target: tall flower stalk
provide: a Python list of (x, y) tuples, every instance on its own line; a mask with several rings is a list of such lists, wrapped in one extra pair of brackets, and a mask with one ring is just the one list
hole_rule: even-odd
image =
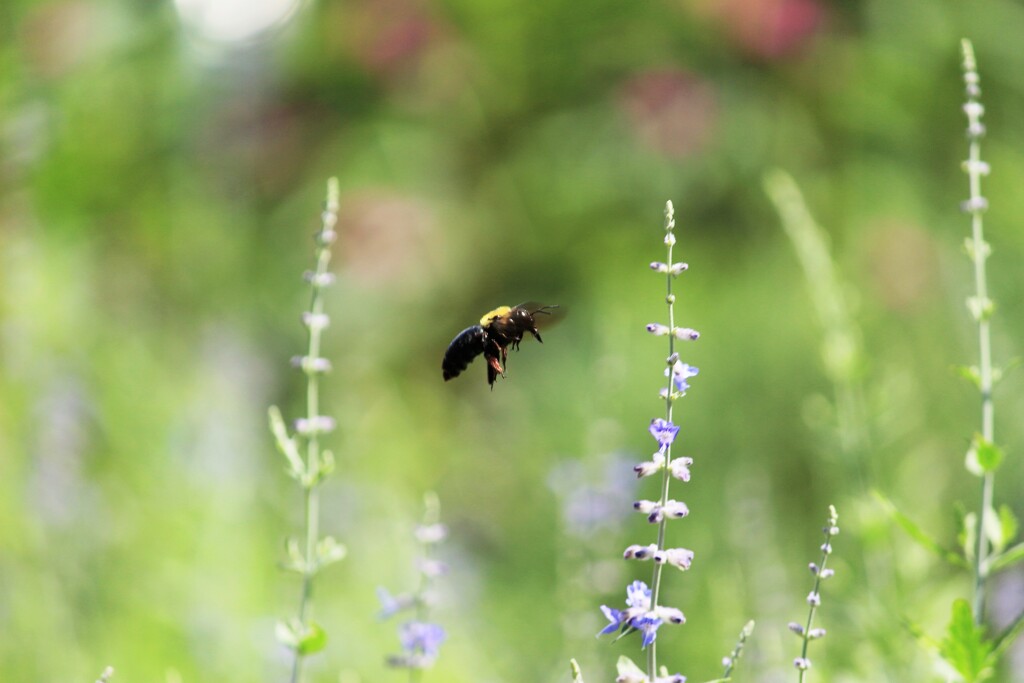
[(296, 616), (287, 622), (279, 622), (277, 629), (277, 639), (293, 651), (290, 681), (296, 683), (301, 680), (304, 657), (324, 649), (327, 635), (312, 617), (314, 579), (323, 568), (342, 559), (346, 553), (345, 548), (330, 536), (321, 537), (319, 533), (319, 486), (335, 467), (332, 452), (322, 449), (320, 438), (335, 429), (335, 419), (320, 414), (320, 378), (331, 369), (331, 362), (321, 356), (321, 337), (330, 320), (324, 310), (324, 290), (335, 281), (329, 270), (331, 247), (336, 238), (335, 226), (339, 207), (339, 192), (337, 179), (333, 178), (328, 182), (327, 202), (321, 216), (321, 228), (315, 235), (315, 267), (303, 276), (310, 287), (310, 304), (301, 319), (308, 332), (307, 354), (292, 359), (292, 364), (306, 376), (306, 415), (295, 421), (291, 435), (279, 409), (273, 405), (269, 411), (270, 426), (278, 448), (286, 460), (286, 471), (302, 487), (304, 531), (302, 540), (291, 538), (286, 545), (288, 556), (283, 568), (299, 575), (301, 580), (300, 598)]
[(980, 506), (976, 522), (976, 543), (973, 560), (974, 591), (972, 610), (975, 623), (980, 624), (984, 621), (986, 584), (991, 543), (986, 530), (986, 520), (993, 516), (994, 474), (1001, 458), (995, 445), (993, 388), (995, 376), (992, 360), (990, 322), (995, 307), (987, 292), (986, 262), (991, 250), (984, 239), (983, 216), (989, 202), (981, 195), (981, 179), (989, 173), (989, 165), (981, 159), (980, 142), (985, 133), (985, 126), (981, 122), (984, 109), (979, 100), (981, 93), (980, 82), (972, 45), (969, 40), (962, 40), (962, 49), (966, 102), (963, 108), (968, 120), (966, 133), (969, 144), (969, 156), (963, 167), (969, 178), (969, 197), (961, 206), (971, 216), (971, 236), (965, 240), (966, 251), (973, 263), (975, 294), (967, 300), (968, 308), (978, 327), (979, 365), (971, 370), (971, 375), (979, 390), (981, 401), (981, 432), (975, 435), (968, 457), (968, 468), (981, 478)]
[(431, 612), (437, 600), (435, 586), (436, 580), (447, 571), (447, 566), (436, 558), (436, 547), (447, 538), (447, 527), (440, 522), (440, 501), (435, 493), (429, 491), (424, 498), (425, 510), (422, 523), (415, 528), (415, 538), (420, 547), (420, 555), (415, 562), (419, 580), (413, 592), (393, 595), (381, 587), (377, 591), (381, 606), (379, 617), (385, 619), (405, 611), (412, 612), (412, 617), (399, 625), (399, 638), (403, 653), (387, 657), (389, 667), (408, 669), (410, 683), (416, 683), (421, 680), (423, 670), (431, 667), (438, 657), (440, 648), (447, 634), (441, 625), (431, 622)]
[(809, 607), (805, 624), (794, 622), (789, 623), (789, 629), (801, 638), (802, 644), (800, 656), (794, 659), (794, 665), (798, 672), (798, 683), (803, 683), (806, 675), (811, 666), (811, 661), (808, 655), (810, 641), (825, 637), (826, 629), (814, 627), (814, 619), (818, 608), (821, 604), (821, 582), (834, 576), (834, 570), (826, 566), (832, 551), (831, 539), (839, 533), (838, 516), (834, 506), (829, 506), (829, 517), (823, 530), (824, 540), (820, 548), (821, 556), (819, 563), (810, 563), (808, 567), (814, 578), (813, 590), (807, 596), (806, 601)]
[(665, 417), (652, 419), (648, 430), (659, 446), (649, 461), (638, 464), (634, 469), (639, 478), (661, 475), (658, 500), (640, 500), (634, 503), (634, 508), (647, 516), (649, 522), (657, 525), (656, 542), (645, 545), (631, 545), (625, 550), (624, 558), (638, 560), (654, 560), (650, 588), (642, 581), (633, 581), (627, 588), (626, 609), (621, 610), (602, 605), (601, 610), (610, 622), (600, 634), (621, 631), (620, 637), (637, 631), (642, 634), (641, 647), (646, 650), (646, 674), (627, 657), (620, 660), (618, 681), (625, 683), (674, 683), (686, 681), (681, 674), (668, 675), (667, 669), (658, 665), (656, 640), (659, 627), (666, 622), (676, 624), (685, 623), (685, 616), (679, 609), (660, 604), (664, 566), (669, 565), (684, 571), (690, 568), (694, 552), (685, 548), (668, 548), (666, 542), (668, 521), (687, 517), (689, 510), (687, 505), (670, 497), (670, 485), (673, 478), (687, 483), (690, 479), (690, 470), (693, 460), (688, 457), (673, 457), (672, 446), (680, 428), (672, 421), (674, 402), (684, 396), (689, 387), (688, 380), (698, 373), (698, 369), (682, 362), (675, 349), (677, 341), (693, 341), (700, 336), (694, 329), (676, 326), (673, 287), (674, 279), (689, 268), (687, 264), (673, 261), (673, 248), (676, 242), (673, 205), (670, 201), (666, 205), (664, 243), (667, 249), (667, 261), (650, 263), (651, 269), (666, 276), (666, 297), (668, 324), (654, 323), (647, 325), (647, 331), (656, 336), (668, 336), (668, 352), (666, 358), (666, 387), (659, 392), (665, 403)]

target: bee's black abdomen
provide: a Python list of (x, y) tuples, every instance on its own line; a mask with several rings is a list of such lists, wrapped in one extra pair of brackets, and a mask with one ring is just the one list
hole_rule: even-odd
[(477, 356), (484, 352), (487, 336), (483, 328), (478, 324), (461, 331), (452, 341), (446, 350), (442, 364), (443, 376), (446, 381), (459, 375), (473, 360)]

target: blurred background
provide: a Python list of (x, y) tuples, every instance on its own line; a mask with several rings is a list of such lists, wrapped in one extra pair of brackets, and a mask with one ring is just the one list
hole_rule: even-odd
[[(330, 643), (309, 665), (309, 681), (404, 681), (383, 663), (398, 647), (394, 624), (377, 621), (376, 586), (399, 592), (415, 582), (413, 532), (426, 490), (437, 491), (451, 535), (441, 554), (451, 567), (436, 616), (449, 635), (429, 682), (568, 681), (568, 657), (578, 657), (589, 681), (611, 680), (618, 655), (640, 658), (637, 638), (596, 640), (602, 603), (621, 606), (628, 581), (649, 580), (650, 566), (620, 560), (625, 545), (654, 541), (654, 531), (629, 505), (656, 494), (629, 469), (655, 450), (646, 425), (661, 415), (665, 342), (643, 333), (645, 323), (664, 320), (664, 282), (646, 264), (663, 258), (663, 203), (675, 202), (679, 256), (691, 269), (677, 281), (677, 320), (703, 334), (680, 352), (702, 371), (675, 413), (682, 426), (676, 453), (694, 457), (693, 482), (673, 487), (692, 515), (670, 526), (669, 542), (697, 552), (690, 573), (668, 572), (663, 597), (689, 618), (659, 634), (660, 661), (696, 681), (715, 678), (746, 619), (758, 621), (737, 680), (792, 681), (799, 643), (784, 626), (803, 617), (828, 503), (837, 505), (842, 529), (819, 623), (831, 633), (810, 652), (821, 681), (933, 680), (934, 662), (912, 639), (906, 621), (941, 638), (953, 597), (971, 595), (966, 575), (939, 564), (892, 524), (870, 492), (878, 489), (945, 544), (955, 544), (954, 500), (976, 509), (979, 483), (963, 471), (963, 455), (980, 422), (977, 393), (951, 369), (977, 360), (976, 332), (963, 304), (973, 290), (971, 265), (960, 251), (970, 223), (957, 206), (967, 195), (960, 37), (975, 40), (986, 107), (987, 216), (996, 359), (1017, 357), (1024, 334), (1024, 127), (1024, 6), (1012, 0), (719, 1), (287, 0), (4, 0), (0, 23), (0, 680), (88, 681), (112, 663), (118, 681), (283, 681), (290, 658), (274, 640), (274, 621), (296, 613), (299, 584), (278, 569), (285, 538), (301, 529), (301, 501), (265, 426), (270, 403), (292, 418), (303, 412), (304, 382), (287, 361), (304, 350), (304, 283), (328, 176), (340, 178), (341, 211), (324, 351), (335, 367), (322, 389), (339, 469), (323, 489), (323, 529), (348, 544), (349, 558), (320, 576), (314, 609)], [(482, 362), (445, 384), (439, 362), (451, 337), (499, 304), (560, 303), (570, 315), (509, 359), (508, 376), (489, 391)], [(1008, 454), (995, 497), (1022, 515), (1022, 374), (1013, 372), (996, 393), (996, 435)], [(763, 180), (776, 167), (790, 173), (816, 219), (829, 257), (808, 266), (785, 230)], [(1000, 575), (991, 606), (997, 627), (1024, 603), (1024, 573)], [(1023, 680), (1021, 659), (997, 680)]]

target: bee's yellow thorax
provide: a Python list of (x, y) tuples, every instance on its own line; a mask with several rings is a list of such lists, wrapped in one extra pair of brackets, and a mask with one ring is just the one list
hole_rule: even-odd
[(501, 306), (485, 314), (480, 320), (480, 326), (486, 326), (494, 319), (503, 317), (509, 314), (512, 309), (508, 306)]

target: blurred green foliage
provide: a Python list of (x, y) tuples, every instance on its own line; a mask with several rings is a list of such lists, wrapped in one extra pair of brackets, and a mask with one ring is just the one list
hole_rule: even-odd
[[(662, 283), (645, 265), (659, 257), (663, 201), (675, 201), (680, 256), (692, 266), (677, 287), (682, 323), (703, 333), (683, 358), (702, 369), (681, 409), (680, 453), (695, 457), (693, 482), (676, 491), (693, 513), (672, 528), (670, 542), (697, 551), (692, 571), (667, 577), (665, 600), (684, 609), (690, 622), (659, 637), (660, 661), (698, 680), (716, 677), (744, 622), (758, 621), (736, 679), (768, 681), (790, 676), (798, 644), (784, 625), (802, 614), (823, 513), (834, 502), (844, 521), (820, 622), (830, 633), (815, 649), (814, 679), (927, 680), (932, 665), (902, 622), (908, 616), (939, 638), (954, 598), (969, 595), (968, 581), (914, 545), (868, 494), (875, 487), (936, 536), (954, 542), (953, 500), (975, 505), (978, 483), (963, 474), (963, 457), (978, 422), (975, 392), (949, 369), (976, 359), (974, 330), (963, 304), (971, 289), (969, 263), (957, 253), (969, 223), (956, 209), (966, 194), (959, 39), (974, 39), (986, 105), (987, 216), (996, 359), (1018, 356), (1024, 333), (1024, 232), (1014, 229), (1024, 212), (1024, 10), (1018, 2), (761, 0), (634, 2), (365, 0), (303, 3), (267, 29), (246, 33), (246, 22), (272, 16), (279, 3), (150, 2), (5, 0), (0, 15), (0, 680), (91, 681), (110, 663), (124, 681), (281, 681), (288, 665), (272, 625), (293, 611), (299, 585), (277, 570), (284, 538), (300, 527), (300, 504), (263, 422), (271, 402), (297, 415), (304, 385), (287, 361), (304, 347), (300, 314), (325, 179), (337, 174), (342, 188), (336, 286), (329, 294), (327, 411), (338, 418), (338, 473), (324, 491), (323, 528), (347, 544), (350, 556), (317, 585), (316, 612), (330, 642), (309, 668), (312, 680), (402, 680), (382, 664), (396, 646), (392, 625), (376, 622), (375, 586), (410, 582), (410, 534), (424, 489), (437, 490), (453, 535), (445, 547), (453, 570), (438, 618), (450, 633), (437, 668), (424, 681), (567, 681), (566, 662), (575, 655), (589, 681), (610, 680), (619, 654), (637, 657), (635, 640), (598, 644), (599, 603), (620, 604), (626, 583), (649, 570), (617, 559), (627, 543), (651, 542), (651, 528), (629, 514), (630, 462), (649, 456), (648, 421), (659, 414), (663, 346), (642, 330), (663, 314)], [(791, 172), (825, 231), (863, 353), (849, 380), (863, 401), (864, 440), (851, 449), (839, 441), (820, 325), (799, 262), (761, 185), (766, 170)], [(450, 338), (495, 306), (529, 300), (563, 304), (571, 313), (561, 325), (510, 358), (508, 377), (489, 392), (479, 362), (454, 382), (441, 382), (439, 360)], [(1007, 455), (995, 497), (1021, 514), (1024, 392), (1015, 372), (997, 392), (997, 435)], [(996, 579), (993, 618), (1004, 624), (1022, 601), (1020, 573)], [(601, 516), (582, 527), (562, 514), (569, 505)]]

